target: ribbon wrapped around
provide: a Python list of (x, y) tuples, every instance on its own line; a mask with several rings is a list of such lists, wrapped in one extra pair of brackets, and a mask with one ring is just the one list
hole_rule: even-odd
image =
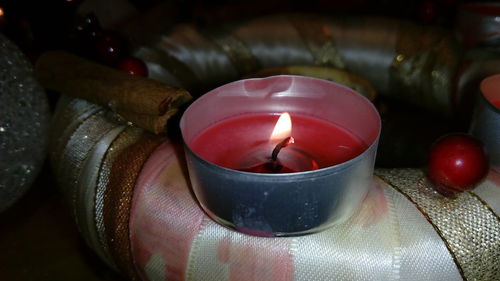
[(455, 199), (448, 199), (435, 194), (428, 185), (421, 169), (397, 169), (377, 170), (371, 191), (356, 214), (347, 222), (322, 232), (306, 236), (283, 238), (262, 238), (249, 236), (229, 230), (213, 222), (202, 212), (190, 191), (181, 149), (176, 140), (153, 135), (135, 127), (114, 124), (105, 110), (85, 101), (64, 97), (59, 104), (55, 115), (54, 132), (63, 132), (52, 137), (51, 156), (56, 176), (72, 207), (79, 228), (89, 245), (109, 264), (125, 273), (133, 280), (378, 280), (500, 280), (500, 175), (492, 170), (487, 179), (473, 191), (463, 193)]
[[(211, 221), (199, 207), (190, 190), (182, 150), (176, 139), (151, 134), (141, 129), (118, 122), (110, 111), (86, 101), (62, 97), (55, 114), (51, 138), (50, 157), (58, 183), (71, 206), (78, 228), (88, 243), (102, 259), (134, 280), (438, 280), (500, 280), (500, 174), (492, 170), (487, 179), (473, 191), (463, 193), (453, 200), (434, 194), (420, 169), (377, 169), (371, 190), (356, 214), (346, 222), (319, 233), (306, 236), (282, 238), (259, 238), (231, 231)], [(136, 54), (147, 62), (152, 78), (190, 91), (203, 89), (269, 68), (303, 65), (346, 69), (368, 79), (380, 93), (390, 95), (437, 111), (450, 113), (457, 102), (452, 89), (461, 55), (456, 41), (446, 31), (388, 19), (329, 19), (313, 16), (294, 15), (268, 17), (202, 31), (191, 25), (179, 25), (169, 34), (160, 36), (154, 44), (137, 48)]]
[(191, 24), (178, 24), (167, 34), (159, 34), (154, 42), (137, 46), (135, 55), (147, 62), (150, 72), (150, 77), (174, 86), (183, 87), (195, 93), (202, 89), (210, 88), (262, 69), (298, 65), (311, 65), (345, 69), (367, 79), (373, 84), (378, 93), (411, 103), (433, 111), (451, 115), (459, 102), (455, 96), (454, 84), (462, 54), (460, 46), (453, 33), (435, 26), (423, 26), (395, 19), (362, 17), (350, 18), (335, 18), (312, 15), (294, 14), (292, 15), (273, 15), (236, 23), (230, 23), (206, 30)]

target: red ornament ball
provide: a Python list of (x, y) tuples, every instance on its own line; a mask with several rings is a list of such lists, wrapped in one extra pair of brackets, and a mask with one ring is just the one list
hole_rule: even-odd
[(121, 59), (118, 65), (118, 68), (130, 74), (135, 75), (146, 77), (148, 76), (148, 69), (145, 63), (141, 60), (137, 58), (133, 57), (127, 57), (122, 59)]
[(488, 159), (481, 141), (467, 134), (451, 134), (440, 138), (432, 145), (429, 156), (428, 165), (428, 177), (435, 187), (438, 192), (445, 195), (449, 195), (466, 190), (474, 188), (487, 174), (489, 167)]

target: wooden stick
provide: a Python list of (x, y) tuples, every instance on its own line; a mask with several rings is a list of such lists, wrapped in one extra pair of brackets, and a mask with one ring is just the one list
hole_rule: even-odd
[(168, 112), (191, 99), (191, 95), (186, 90), (172, 87), (150, 79), (129, 74), (62, 51), (50, 51), (43, 54), (35, 64), (35, 74), (39, 81), (44, 87), (73, 97), (82, 98), (101, 105), (110, 107), (114, 112), (130, 112), (144, 115), (163, 116)]
[(157, 135), (162, 134), (166, 132), (167, 121), (174, 115), (178, 112), (178, 108), (172, 108), (164, 114), (160, 116), (156, 116), (147, 114), (140, 114), (132, 112), (120, 111), (116, 112), (120, 117), (130, 122), (134, 125), (144, 129)]

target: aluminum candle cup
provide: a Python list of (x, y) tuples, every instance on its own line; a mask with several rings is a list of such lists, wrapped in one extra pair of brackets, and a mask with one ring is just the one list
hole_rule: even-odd
[(480, 85), (481, 94), (473, 116), (470, 129), (470, 133), (479, 139), (484, 143), (490, 162), (496, 169), (500, 169), (500, 74), (487, 77), (483, 80)]
[[(211, 218), (223, 225), (244, 233), (261, 236), (289, 236), (313, 233), (345, 221), (354, 213), (367, 193), (371, 185), (376, 152), (381, 126), (380, 118), (377, 111), (370, 101), (361, 95), (346, 87), (326, 80), (297, 76), (275, 76), (266, 78), (242, 80), (230, 83), (208, 92), (190, 105), (181, 118), (180, 126), (185, 145), (189, 174), (193, 190), (201, 206)], [(357, 155), (339, 163), (318, 169), (291, 173), (260, 173), (248, 172), (221, 166), (208, 161), (193, 149), (193, 144), (201, 133), (214, 126), (236, 116), (243, 116), (247, 114), (277, 114), (289, 111), (293, 121), (294, 116), (306, 116), (329, 123), (342, 128), (357, 138), (364, 146)], [(296, 134), (293, 128), (292, 133), (299, 146), (301, 141), (321, 136), (312, 134), (302, 135), (300, 129)], [(230, 145), (233, 139), (226, 142), (214, 145), (210, 152), (216, 151)], [(257, 137), (264, 128), (260, 128), (245, 138)], [(234, 153), (223, 157), (244, 157), (243, 154)], [(329, 143), (320, 145), (328, 149)]]
[(500, 16), (500, 3), (492, 1), (486, 1), (482, 2), (473, 2), (461, 4), (458, 9), (457, 16), (457, 23), (456, 25), (458, 32), (461, 36), (466, 48), (471, 48), (485, 46), (497, 46), (500, 42), (500, 35), (498, 31), (500, 27), (500, 22), (498, 19)]

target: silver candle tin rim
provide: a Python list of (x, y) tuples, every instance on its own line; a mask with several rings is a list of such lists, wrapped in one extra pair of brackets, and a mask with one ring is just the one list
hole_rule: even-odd
[[(487, 152), (490, 164), (497, 168), (500, 164), (500, 147), (499, 143), (500, 139), (500, 109), (491, 102), (491, 97), (487, 97), (491, 91), (487, 86), (491, 83), (499, 83), (498, 87), (500, 90), (500, 74), (496, 74), (487, 77), (482, 80), (479, 86), (480, 93), (476, 104), (469, 129), (469, 133), (482, 141)], [(500, 93), (497, 94), (500, 101)]]
[(184, 147), (190, 151), (195, 157), (203, 162), (223, 170), (237, 174), (252, 176), (257, 176), (260, 178), (278, 178), (282, 177), (291, 178), (298, 177), (302, 178), (305, 175), (312, 174), (316, 174), (316, 176), (321, 176), (324, 174), (329, 174), (329, 170), (334, 169), (338, 169), (339, 172), (350, 167), (354, 163), (362, 160), (363, 159), (367, 151), (373, 150), (373, 146), (378, 146), (378, 142), (380, 137), (380, 129), (378, 135), (371, 145), (367, 146), (360, 154), (348, 160), (338, 164), (332, 165), (314, 170), (303, 171), (299, 172), (283, 173), (259, 173), (243, 171), (229, 168), (213, 163), (205, 159), (195, 152), (184, 141)]
[[(369, 151), (373, 146), (378, 144), (382, 128), (382, 121), (374, 104), (366, 97), (360, 94), (351, 88), (341, 84), (327, 80), (318, 78), (293, 75), (277, 75), (261, 78), (252, 78), (233, 81), (218, 87), (206, 93), (198, 98), (191, 104), (188, 107), (184, 112), (180, 120), (181, 135), (185, 146), (187, 148), (199, 159), (225, 170), (232, 171), (243, 174), (257, 174), (261, 177), (279, 177), (302, 176), (309, 173), (320, 173), (323, 171), (334, 167), (339, 169), (343, 166), (350, 166), (350, 163), (354, 163), (364, 155), (366, 151)], [(366, 103), (377, 113), (377, 129), (376, 136), (366, 147), (360, 154), (344, 162), (326, 167), (321, 168), (314, 170), (290, 173), (273, 174), (257, 173), (242, 171), (224, 167), (206, 160), (191, 149), (185, 138), (183, 127), (185, 120), (186, 113), (189, 111), (193, 104), (202, 102), (205, 99), (210, 98), (210, 94), (223, 87), (229, 86), (233, 84), (240, 83), (244, 80), (262, 80), (274, 77), (299, 77), (311, 80), (318, 80), (324, 82), (330, 83), (348, 90), (358, 95), (363, 99), (365, 99)]]

